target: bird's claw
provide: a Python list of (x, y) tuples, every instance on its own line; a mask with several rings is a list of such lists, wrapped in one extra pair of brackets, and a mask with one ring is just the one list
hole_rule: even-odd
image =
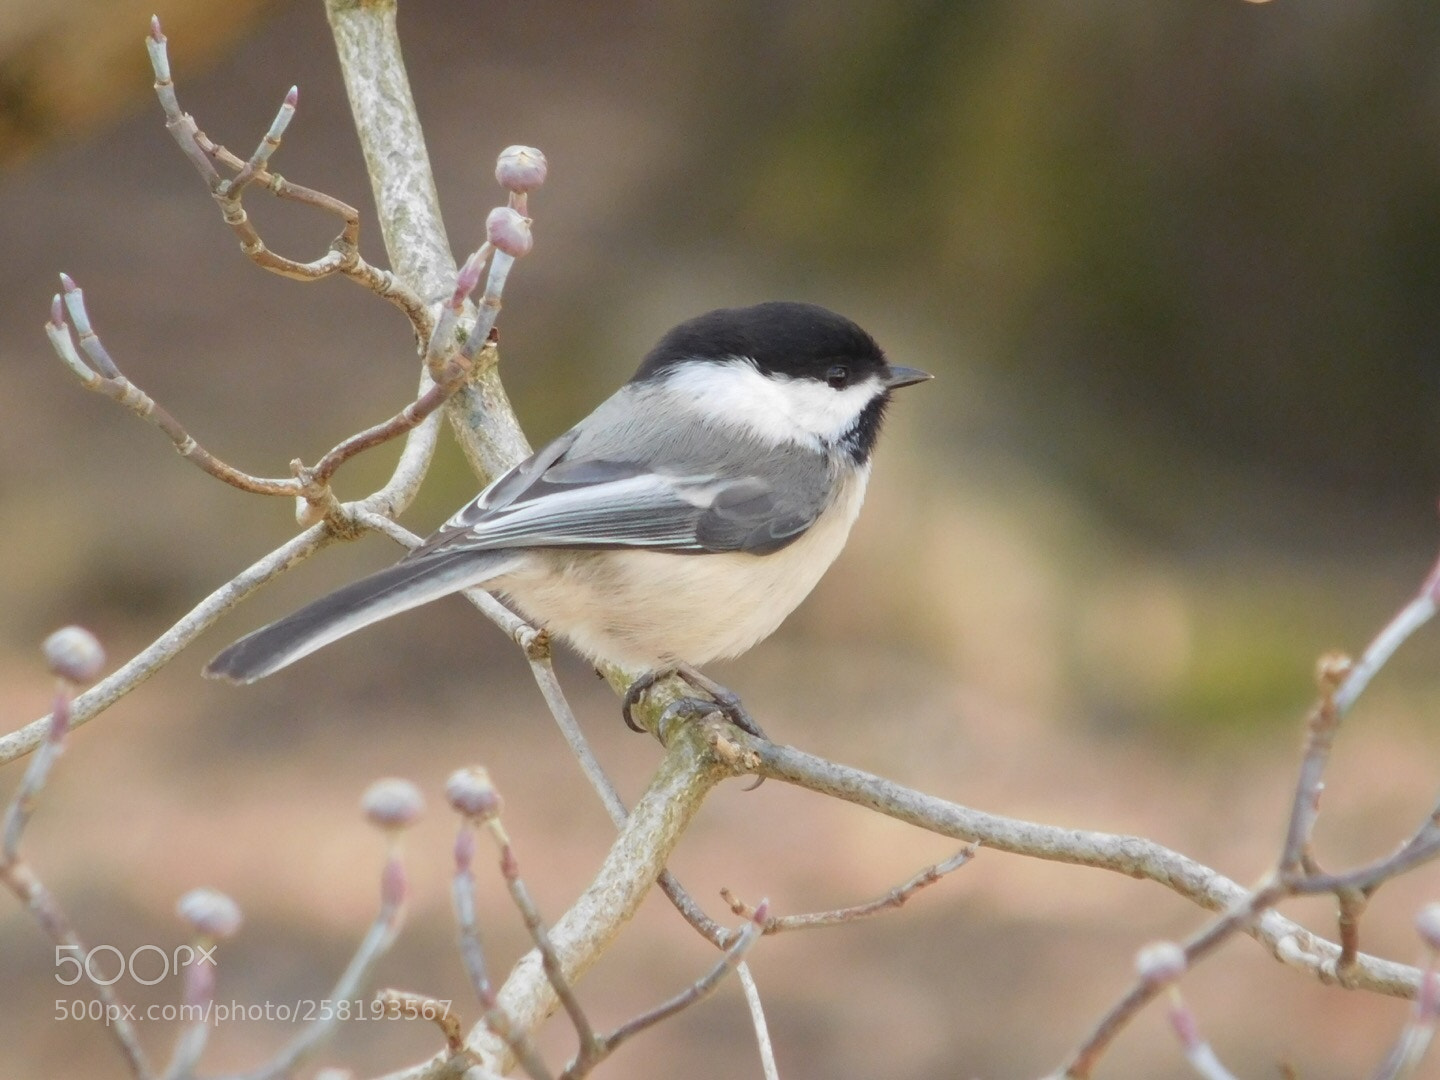
[(637, 733), (644, 734), (647, 730), (636, 721), (633, 711), (641, 698), (665, 673), (661, 672), (648, 672), (635, 680), (628, 688), (622, 700), (622, 717), (627, 727)]
[[(627, 689), (622, 702), (622, 718), (631, 730), (642, 733), (646, 730), (635, 719), (633, 710), (643, 696), (662, 678), (674, 674), (696, 689), (709, 696), (705, 698), (689, 696), (678, 698), (665, 707), (657, 720), (656, 733), (662, 744), (668, 740), (668, 726), (679, 716), (687, 713), (702, 717), (715, 713), (736, 727), (757, 738), (769, 741), (768, 735), (750, 715), (736, 694), (687, 665), (670, 672), (664, 671), (649, 672), (639, 678)], [(757, 777), (755, 783), (745, 790), (753, 790), (763, 782), (764, 777)]]

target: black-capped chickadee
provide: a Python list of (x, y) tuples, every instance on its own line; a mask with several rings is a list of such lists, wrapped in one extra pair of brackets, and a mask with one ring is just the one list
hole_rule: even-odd
[(849, 320), (810, 303), (773, 302), (710, 312), (680, 324), (663, 337), (627, 383), (575, 427), (500, 477), (399, 563), (349, 585), (233, 643), (210, 662), (205, 674), (244, 683), (259, 679), (366, 625), (451, 593), (477, 586), (505, 597), (529, 620), (561, 636), (592, 661), (607, 661), (659, 675), (738, 655), (772, 633), (809, 592), (842, 549), (863, 501), (876, 437), (892, 390), (931, 378), (926, 372), (890, 364), (871, 336)]

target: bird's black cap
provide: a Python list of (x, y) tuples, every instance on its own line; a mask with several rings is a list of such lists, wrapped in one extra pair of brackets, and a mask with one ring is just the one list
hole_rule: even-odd
[(644, 359), (633, 379), (651, 379), (686, 361), (698, 359), (718, 361), (740, 356), (749, 359), (763, 373), (824, 380), (837, 362), (847, 364), (855, 382), (875, 373), (884, 378), (889, 370), (883, 352), (869, 334), (852, 321), (817, 305), (777, 300), (748, 307), (718, 309), (687, 320), (669, 331)]

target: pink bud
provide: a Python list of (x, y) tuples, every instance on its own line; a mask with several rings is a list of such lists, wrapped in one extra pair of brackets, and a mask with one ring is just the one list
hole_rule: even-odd
[(241, 911), (236, 903), (226, 895), (214, 889), (198, 888), (184, 894), (177, 903), (177, 914), (201, 936), (221, 940), (231, 937), (239, 930), (242, 920)]
[(502, 803), (501, 797), (491, 781), (487, 770), (477, 766), (456, 771), (446, 782), (446, 794), (452, 808), (467, 817), (479, 820), (487, 820), (498, 816)]
[(489, 256), (489, 250), (483, 246), (469, 256), (458, 272), (452, 306), (458, 310), (467, 296), (477, 287), (486, 261)]
[(87, 685), (97, 678), (105, 664), (105, 653), (97, 638), (89, 631), (77, 626), (69, 626), (56, 631), (47, 638), (43, 645), (43, 652), (50, 671), (57, 676), (77, 685)]
[(396, 778), (386, 778), (374, 782), (362, 796), (361, 807), (368, 821), (380, 829), (395, 830), (407, 828), (418, 820), (424, 809), (424, 800), (418, 788), (408, 780)]
[(510, 207), (497, 207), (491, 211), (487, 218), (486, 226), (487, 238), (496, 249), (516, 258), (522, 257), (531, 250), (533, 243), (529, 220)]
[(505, 149), (499, 156), (495, 175), (499, 184), (507, 190), (518, 193), (527, 193), (540, 187), (546, 179), (548, 167), (544, 154), (538, 149), (520, 145), (513, 145)]
[(1187, 969), (1187, 961), (1184, 950), (1177, 944), (1167, 941), (1159, 941), (1148, 945), (1139, 950), (1136, 956), (1135, 966), (1140, 978), (1148, 982), (1160, 985), (1164, 985), (1177, 981)]
[(1430, 949), (1440, 951), (1440, 903), (1432, 902), (1422, 907), (1416, 917), (1415, 923), (1417, 932), (1423, 941)]

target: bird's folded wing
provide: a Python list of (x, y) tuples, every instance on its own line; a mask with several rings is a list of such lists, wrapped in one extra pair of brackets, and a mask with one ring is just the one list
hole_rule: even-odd
[(460, 512), (410, 557), (429, 556), (457, 550), (489, 550), (518, 547), (641, 548), (690, 553), (740, 551), (762, 554), (781, 548), (805, 531), (823, 507), (821, 493), (785, 504), (770, 483), (754, 476), (663, 475), (643, 463), (591, 460), (557, 462), (496, 505), (486, 497), (510, 478), (506, 477)]

